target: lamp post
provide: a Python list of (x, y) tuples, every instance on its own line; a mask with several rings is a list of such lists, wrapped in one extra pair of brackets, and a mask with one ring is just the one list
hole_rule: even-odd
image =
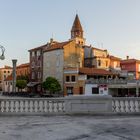
[(4, 52), (5, 52), (5, 48), (1, 45), (0, 46), (1, 52), (0, 59), (3, 60), (5, 59)]

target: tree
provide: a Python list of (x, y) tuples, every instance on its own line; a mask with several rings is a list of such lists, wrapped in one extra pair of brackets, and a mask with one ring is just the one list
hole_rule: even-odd
[(27, 81), (25, 80), (17, 80), (16, 83), (16, 87), (18, 87), (18, 89), (21, 89), (22, 92), (22, 88), (23, 90), (27, 85)]
[(25, 81), (29, 82), (29, 76), (27, 75), (19, 75), (18, 77), (17, 75), (17, 80), (27, 80)]
[(51, 95), (53, 92), (53, 95), (56, 91), (57, 92), (61, 90), (61, 86), (57, 79), (56, 79), (52, 77), (48, 77), (47, 76), (46, 81), (43, 82), (42, 86), (44, 89), (49, 91)]

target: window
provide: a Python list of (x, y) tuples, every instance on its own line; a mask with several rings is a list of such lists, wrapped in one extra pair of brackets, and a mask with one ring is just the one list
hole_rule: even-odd
[(71, 79), (72, 82), (75, 82), (75, 76), (72, 76)]
[(106, 61), (106, 68), (108, 65), (108, 61)]
[(40, 56), (41, 54), (40, 50), (37, 51), (37, 56)]
[(101, 66), (101, 60), (98, 60), (98, 66)]
[(73, 93), (73, 87), (67, 87), (67, 95), (72, 95)]
[(83, 94), (83, 87), (79, 87), (79, 94)]
[(92, 87), (92, 94), (99, 94), (99, 89), (94, 87), (93, 89)]
[(70, 76), (66, 76), (66, 82), (70, 82)]
[(38, 77), (37, 75), (38, 79), (41, 79), (41, 72), (38, 72)]
[(32, 79), (35, 79), (35, 72), (32, 72)]
[(34, 57), (35, 56), (35, 52), (33, 52), (35, 51), (31, 52), (31, 56)]
[(35, 66), (35, 62), (33, 60), (32, 64), (32, 68), (36, 67)]

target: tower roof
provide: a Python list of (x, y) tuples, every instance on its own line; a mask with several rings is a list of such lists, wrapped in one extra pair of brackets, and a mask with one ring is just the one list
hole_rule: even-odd
[(74, 21), (73, 24), (71, 31), (83, 31), (79, 18), (77, 13)]

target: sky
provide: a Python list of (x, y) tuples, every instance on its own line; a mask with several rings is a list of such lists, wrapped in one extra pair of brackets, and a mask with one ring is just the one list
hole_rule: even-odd
[(29, 62), (29, 54), (28, 50), (33, 48), (38, 47), (49, 42), (50, 38), (54, 38), (54, 40), (60, 41), (66, 41), (70, 39), (70, 32), (76, 13), (78, 14), (84, 31), (84, 36), (86, 39), (86, 44), (102, 49), (107, 49), (110, 54), (125, 59), (127, 55), (131, 58), (140, 59), (140, 0), (0, 0), (0, 45), (4, 46), (6, 50), (5, 53), (5, 60), (0, 60), (0, 67), (3, 67), (5, 65), (12, 65), (12, 59), (17, 59), (17, 65)]

